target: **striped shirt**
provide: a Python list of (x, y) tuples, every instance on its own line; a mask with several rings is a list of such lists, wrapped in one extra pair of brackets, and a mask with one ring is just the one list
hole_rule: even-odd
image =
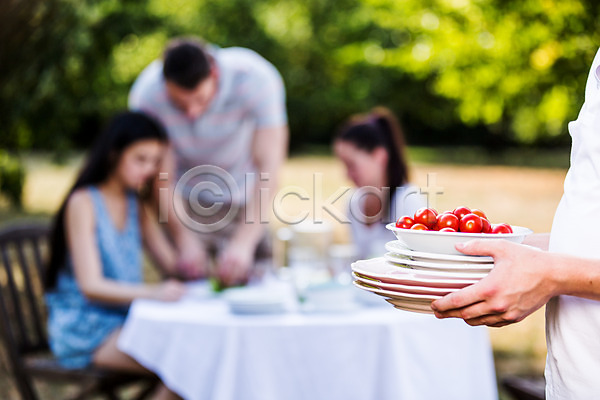
[[(282, 79), (275, 67), (254, 51), (240, 47), (222, 48), (213, 47), (211, 51), (219, 73), (217, 91), (209, 106), (198, 118), (191, 119), (171, 103), (167, 95), (164, 78), (162, 72), (163, 64), (161, 60), (154, 61), (142, 72), (135, 82), (129, 94), (129, 109), (145, 111), (155, 117), (165, 126), (175, 152), (178, 180), (187, 170), (200, 165), (211, 165), (219, 167), (228, 172), (236, 183), (241, 195), (240, 202), (244, 204), (245, 183), (255, 181), (249, 173), (257, 172), (253, 161), (252, 148), (254, 132), (259, 129), (284, 126), (288, 121), (285, 106), (285, 91)], [(216, 179), (208, 178), (216, 183), (226, 194), (230, 190), (221, 178)], [(187, 183), (188, 190), (207, 177), (202, 177)]]

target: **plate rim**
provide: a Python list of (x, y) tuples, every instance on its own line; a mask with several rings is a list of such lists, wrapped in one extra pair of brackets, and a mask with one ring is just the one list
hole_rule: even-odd
[[(430, 291), (446, 291), (447, 293), (439, 295), (443, 296), (449, 293), (461, 290), (461, 288), (441, 288), (422, 286), (414, 286), (399, 284), (394, 284), (382, 282), (371, 281), (373, 285), (377, 284), (378, 285), (401, 286), (406, 290), (410, 290), (413, 288), (417, 290)], [(354, 280), (358, 280), (364, 283), (368, 285), (370, 280), (359, 275), (352, 271), (352, 276)], [(382, 289), (387, 290), (384, 286)], [(418, 292), (413, 294), (419, 294)]]
[[(456, 270), (489, 272), (493, 269), (494, 265), (493, 263), (478, 264), (470, 263), (475, 265), (469, 266), (469, 263), (460, 264), (458, 263), (454, 264), (442, 263), (429, 263), (425, 261), (406, 259), (394, 259), (394, 252), (388, 252), (383, 255), (387, 262), (392, 262), (396, 264), (405, 264), (430, 270), (434, 270), (449, 271)], [(484, 267), (483, 265), (488, 265), (488, 267)], [(479, 266), (481, 267), (474, 267)]]
[[(493, 263), (494, 261), (493, 257), (489, 256), (482, 256), (464, 255), (450, 254), (438, 253), (424, 252), (410, 249), (403, 245), (401, 241), (397, 239), (397, 240), (388, 241), (385, 245), (386, 250), (393, 253), (397, 250), (404, 251), (409, 254), (395, 253), (402, 255), (426, 258), (429, 259), (433, 259), (445, 261), (463, 261), (471, 263), (478, 263), (482, 262), (489, 263)], [(394, 247), (395, 244), (402, 247), (401, 249)]]
[(385, 297), (389, 297), (394, 296), (407, 298), (417, 302), (420, 301), (433, 301), (445, 297), (441, 295), (425, 295), (415, 294), (400, 292), (395, 292), (376, 288), (360, 283), (362, 282), (353, 281), (353, 285), (363, 290), (366, 290), (371, 292)]
[[(418, 283), (419, 282), (423, 282), (433, 284), (463, 284), (468, 285), (476, 283), (481, 280), (478, 278), (439, 278), (435, 279), (429, 278), (420, 278), (415, 275), (414, 270), (410, 270), (408, 271), (402, 271), (406, 279), (407, 280)], [(366, 276), (376, 278), (382, 278), (394, 280), (395, 279), (401, 279), (398, 273), (396, 277), (394, 274), (384, 273), (365, 272), (357, 269), (362, 269), (358, 263), (363, 262), (376, 262), (379, 258), (366, 260), (359, 260), (351, 264), (351, 270)], [(382, 257), (380, 261), (387, 262)]]
[(402, 300), (390, 299), (384, 299), (395, 308), (400, 310), (419, 313), (428, 314), (434, 314), (433, 310), (430, 307), (427, 311), (421, 308), (410, 305), (397, 305), (391, 302), (391, 300), (397, 301), (401, 301)]
[[(471, 277), (474, 279), (481, 279), (488, 275), (490, 271), (486, 272), (463, 272), (449, 271), (429, 269), (421, 269), (405, 268), (401, 266), (404, 264), (397, 263), (393, 263), (384, 259), (385, 262), (393, 267), (403, 270), (407, 269), (412, 273), (417, 276), (437, 276), (443, 278), (447, 276), (450, 279), (471, 279)], [(457, 277), (453, 277), (450, 275), (460, 275)], [(459, 276), (465, 274), (468, 276)]]

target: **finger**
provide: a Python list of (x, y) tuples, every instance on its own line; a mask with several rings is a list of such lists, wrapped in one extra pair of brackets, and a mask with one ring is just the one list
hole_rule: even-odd
[(494, 326), (499, 325), (503, 323), (508, 323), (502, 316), (502, 314), (497, 314), (495, 315), (485, 315), (477, 318), (469, 319), (465, 319), (466, 323), (472, 326), (479, 326), (483, 325), (490, 326)]
[(228, 268), (224, 266), (220, 265), (219, 266), (217, 270), (217, 276), (220, 281), (227, 285), (229, 282), (230, 276), (230, 272)]
[(247, 280), (247, 275), (248, 269), (247, 267), (242, 260), (238, 260), (236, 259), (232, 267), (232, 280), (233, 280), (235, 284), (242, 284), (246, 282)]
[(503, 247), (507, 243), (503, 240), (486, 240), (476, 239), (463, 243), (459, 243), (455, 245), (456, 249), (461, 252), (468, 255), (475, 255), (497, 257)]
[(498, 310), (493, 310), (495, 309), (489, 305), (491, 304), (487, 301), (481, 301), (459, 310), (460, 318), (464, 319), (465, 321), (470, 320), (475, 320), (482, 317), (495, 315), (499, 314)]
[(187, 274), (185, 275), (189, 278), (187, 279), (197, 279), (201, 277), (200, 271), (201, 270), (197, 267), (193, 268), (190, 268)]
[(248, 278), (248, 269), (244, 266), (240, 264), (235, 269), (235, 275), (234, 279), (236, 284), (243, 284), (247, 282)]
[(218, 265), (218, 275), (223, 282), (227, 285), (231, 285), (232, 278), (233, 274), (233, 268), (231, 261), (227, 258), (223, 257), (220, 261)]
[(491, 327), (498, 328), (503, 327), (508, 325), (512, 323), (507, 321), (506, 321), (494, 324), (487, 325)]
[(431, 306), (432, 310), (438, 313), (442, 316), (445, 316), (448, 312), (452, 311), (452, 314), (448, 314), (448, 316), (457, 317), (461, 316), (454, 311), (462, 309), (485, 300), (481, 295), (479, 290), (483, 281), (480, 281), (456, 292), (451, 293), (443, 297), (432, 302)]

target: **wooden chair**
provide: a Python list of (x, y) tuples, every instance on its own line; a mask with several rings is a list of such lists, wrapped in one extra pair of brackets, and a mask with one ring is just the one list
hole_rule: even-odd
[(502, 386), (515, 400), (545, 400), (545, 381), (543, 377), (535, 378), (512, 376), (507, 376), (502, 379)]
[(140, 386), (137, 399), (143, 399), (150, 394), (158, 382), (157, 378), (152, 376), (110, 371), (91, 367), (83, 369), (68, 369), (61, 367), (51, 355), (45, 326), (46, 314), (42, 281), (45, 255), (48, 251), (48, 226), (39, 224), (11, 226), (0, 231), (0, 333), (15, 380), (17, 388), (23, 400), (37, 400), (38, 396), (33, 383), (34, 378), (77, 384), (79, 391), (72, 399), (83, 399), (100, 394), (111, 400), (118, 399), (117, 390), (125, 385), (134, 384)]

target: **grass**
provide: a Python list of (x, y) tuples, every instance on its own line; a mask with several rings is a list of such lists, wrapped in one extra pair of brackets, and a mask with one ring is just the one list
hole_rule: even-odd
[[(481, 154), (475, 156), (473, 152), (444, 151), (414, 148), (409, 152), (413, 162), (412, 183), (424, 188), (433, 178), (442, 193), (435, 200), (437, 209), (443, 210), (462, 205), (483, 209), (493, 222), (503, 222), (530, 227), (537, 232), (546, 232), (550, 230), (554, 212), (561, 196), (568, 158), (561, 152), (520, 153), (507, 156), (492, 156), (488, 159)], [(73, 157), (61, 165), (54, 165), (48, 156), (33, 154), (24, 158), (28, 173), (24, 193), (24, 208), (20, 211), (8, 208), (6, 202), (0, 202), (0, 225), (16, 220), (29, 219), (48, 219), (60, 203), (71, 183), (81, 162), (81, 157)], [(495, 357), (497, 375), (501, 377), (507, 374), (518, 374), (539, 375), (543, 373), (545, 355), (544, 316), (542, 309), (520, 323), (498, 329), (489, 330)], [(280, 185), (282, 191), (291, 186), (303, 188), (313, 199), (319, 195), (315, 191), (315, 183), (322, 182), (322, 195), (325, 199), (341, 186), (351, 186), (340, 163), (330, 156), (317, 155), (313, 156), (293, 156), (281, 170)], [(290, 216), (306, 210), (313, 217), (312, 202), (302, 202), (290, 195), (285, 202), (285, 210)], [(333, 224), (333, 242), (344, 243), (349, 241), (348, 227), (323, 214)], [(12, 398), (14, 394), (11, 381), (6, 378), (7, 372), (5, 367), (0, 373), (0, 398)], [(517, 162), (522, 157), (529, 160), (528, 167), (518, 167), (506, 164)], [(283, 225), (272, 218), (270, 227), (273, 231)], [(487, 162), (475, 163), (477, 157), (484, 157)], [(346, 206), (339, 204), (339, 210), (344, 211)], [(539, 158), (540, 162), (532, 162), (532, 158)], [(506, 161), (503, 166), (497, 160)], [(508, 398), (502, 392), (500, 398)]]

